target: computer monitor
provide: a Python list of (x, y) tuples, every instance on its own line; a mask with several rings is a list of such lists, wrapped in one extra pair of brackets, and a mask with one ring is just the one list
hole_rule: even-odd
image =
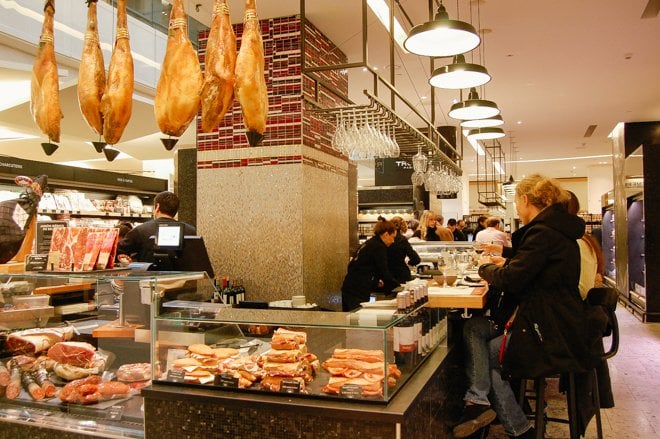
[(164, 222), (162, 223), (158, 223), (156, 238), (156, 248), (162, 250), (172, 250), (179, 251), (183, 250), (184, 238), (184, 224), (179, 222)]

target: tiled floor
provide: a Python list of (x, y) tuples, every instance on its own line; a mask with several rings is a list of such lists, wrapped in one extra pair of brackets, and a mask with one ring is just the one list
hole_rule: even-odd
[[(626, 309), (619, 307), (616, 312), (619, 322), (621, 343), (617, 355), (608, 361), (614, 394), (615, 408), (602, 410), (603, 436), (609, 439), (653, 439), (660, 438), (660, 323), (642, 323)], [(545, 438), (569, 438), (568, 426), (549, 422)], [(559, 413), (565, 413), (565, 401), (563, 395), (554, 395), (548, 402), (550, 407), (555, 407)], [(500, 425), (492, 425), (487, 439), (502, 439), (507, 437)], [(595, 417), (588, 426), (586, 438), (597, 438)]]

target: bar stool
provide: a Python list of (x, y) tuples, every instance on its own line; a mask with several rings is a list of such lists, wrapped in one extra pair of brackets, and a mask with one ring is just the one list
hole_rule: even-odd
[[(534, 395), (529, 397), (526, 390), (528, 379), (521, 380), (519, 395), (519, 402), (522, 406), (525, 402), (525, 398), (535, 399), (534, 412), (529, 416), (535, 419), (536, 439), (543, 439), (546, 422), (555, 422), (569, 424), (570, 439), (576, 439), (580, 437), (578, 422), (575, 373), (570, 372), (563, 375), (567, 378), (567, 389), (566, 394), (568, 419), (546, 417), (545, 412), (545, 397), (546, 377), (534, 379)], [(608, 324), (603, 337), (611, 337), (609, 349), (600, 356), (603, 361), (612, 357), (617, 353), (619, 344), (619, 332), (618, 323), (615, 312), (618, 301), (618, 289), (601, 287), (590, 289), (587, 295), (586, 302), (593, 306), (601, 306), (607, 315)], [(594, 380), (593, 397), (597, 427), (597, 438), (603, 439), (600, 409), (600, 398), (598, 390), (598, 379), (596, 367), (592, 371)]]

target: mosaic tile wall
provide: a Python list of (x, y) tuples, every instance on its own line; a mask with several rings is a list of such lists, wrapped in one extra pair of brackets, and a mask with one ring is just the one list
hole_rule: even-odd
[[(248, 148), (240, 107), (237, 101), (213, 133), (201, 133), (199, 124), (197, 144), (198, 204), (197, 221), (198, 231), (204, 236), (217, 275), (238, 278), (246, 286), (248, 300), (268, 301), (290, 299), (292, 295), (306, 294), (308, 303), (316, 303), (325, 308), (342, 309), (337, 301), (348, 258), (348, 161), (330, 148), (330, 139), (335, 127), (311, 111), (311, 104), (303, 102), (303, 96), (313, 99), (316, 95), (323, 106), (339, 106), (336, 96), (322, 86), (316, 91), (313, 81), (301, 75), (301, 22), (298, 16), (260, 20), (265, 52), (269, 101), (269, 116), (263, 145), (257, 148)], [(311, 24), (306, 24), (306, 61), (311, 66), (346, 62), (346, 56)], [(344, 94), (348, 91), (347, 76), (338, 71), (317, 73), (323, 83)], [(204, 61), (208, 32), (199, 34), (200, 62)], [(241, 24), (233, 26), (240, 46)]]
[[(264, 19), (260, 21), (264, 46), (269, 112), (265, 137), (262, 146), (287, 145), (304, 143), (337, 155), (330, 147), (330, 136), (335, 129), (328, 122), (320, 119), (308, 111), (303, 111), (303, 103), (302, 96), (314, 97), (313, 81), (307, 79), (304, 83), (301, 71), (301, 51), (300, 47), (301, 23), (299, 16)], [(201, 151), (209, 151), (219, 149), (248, 148), (239, 102), (235, 100), (232, 109), (228, 111), (218, 128), (210, 133), (201, 133), (201, 118), (197, 119), (198, 142), (196, 147)], [(347, 61), (345, 55), (308, 21), (306, 29), (307, 34), (306, 43), (307, 63), (311, 66), (335, 64)], [(321, 79), (343, 94), (348, 92), (347, 76), (337, 71), (317, 73)], [(325, 106), (337, 106), (337, 97), (322, 87), (319, 91), (319, 101)], [(199, 33), (199, 57), (203, 69), (208, 31)], [(243, 24), (235, 24), (234, 29), (237, 39), (237, 47), (240, 47)]]
[(339, 291), (348, 257), (348, 239), (346, 235), (348, 214), (347, 183), (347, 162), (308, 147), (296, 145), (283, 147), (263, 147), (213, 151), (205, 154), (205, 160), (198, 160), (198, 231), (204, 236), (216, 274), (240, 279), (247, 291), (246, 299), (268, 301), (289, 299), (294, 295), (305, 294), (309, 303), (325, 304), (328, 293)]

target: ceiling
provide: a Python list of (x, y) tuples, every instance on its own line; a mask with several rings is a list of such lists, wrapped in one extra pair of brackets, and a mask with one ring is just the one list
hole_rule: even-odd
[[(480, 92), (481, 96), (497, 103), (506, 122), (503, 127), (508, 135), (500, 141), (507, 160), (507, 173), (518, 177), (536, 171), (555, 177), (583, 177), (589, 175), (589, 167), (611, 165), (611, 144), (607, 136), (617, 122), (660, 120), (660, 73), (658, 0), (557, 0), (544, 2), (525, 0), (458, 0), (445, 3), (451, 19), (469, 21), (483, 32), (482, 44), (465, 58), (485, 65), (493, 78)], [(174, 156), (161, 146), (152, 108), (153, 89), (139, 88), (129, 124), (117, 148), (133, 157), (109, 163), (86, 142), (96, 139), (79, 114), (76, 93), (76, 60), (58, 60), (61, 71), (61, 99), (64, 115), (60, 148), (49, 158), (37, 144), (45, 140), (32, 122), (27, 101), (0, 104), (0, 126), (37, 137), (33, 139), (0, 141), (0, 154), (34, 160), (59, 162), (86, 161), (87, 166), (119, 171), (140, 172), (142, 160), (167, 159)], [(362, 52), (359, 0), (316, 1), (306, 0), (306, 14), (309, 20), (338, 45), (351, 61), (360, 61)], [(431, 121), (431, 89), (427, 82), (430, 66), (429, 59), (402, 52), (398, 47), (394, 54), (394, 85), (401, 94)], [(28, 80), (35, 48), (0, 34), (0, 86), (12, 80)], [(370, 11), (368, 17), (368, 63), (385, 78), (390, 79), (390, 63), (386, 31)], [(411, 27), (403, 12), (417, 25), (428, 20), (429, 4), (422, 0), (396, 0), (395, 14), (407, 32)], [(285, 16), (300, 13), (300, 0), (257, 1), (259, 18)], [(459, 92), (436, 89), (434, 125), (458, 125), (457, 121), (445, 116)], [(364, 101), (363, 89), (373, 90), (371, 75), (358, 68), (349, 70), (350, 97), (357, 102)], [(203, 24), (210, 24), (212, 0), (185, 0), (186, 11)], [(233, 22), (241, 22), (244, 10), (242, 0), (228, 0)], [(474, 153), (466, 141), (463, 168), (469, 174), (475, 174)], [(398, 104), (396, 111), (414, 125), (421, 123), (409, 108)], [(195, 147), (194, 129), (189, 129), (179, 142), (178, 148)], [(447, 58), (436, 60), (436, 67), (451, 62)], [(589, 137), (584, 136), (590, 126), (596, 126)]]

